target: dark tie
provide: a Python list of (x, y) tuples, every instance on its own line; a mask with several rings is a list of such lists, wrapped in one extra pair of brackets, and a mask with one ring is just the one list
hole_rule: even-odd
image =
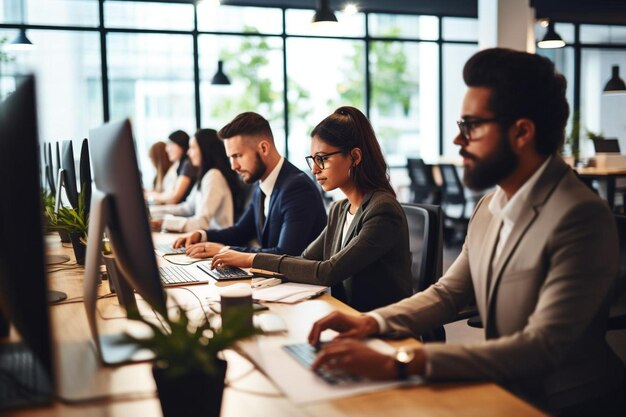
[(259, 221), (259, 229), (261, 233), (262, 234), (264, 226), (265, 220), (264, 204), (265, 198), (266, 197), (263, 191), (261, 190), (260, 189), (259, 202), (259, 213), (258, 217)]

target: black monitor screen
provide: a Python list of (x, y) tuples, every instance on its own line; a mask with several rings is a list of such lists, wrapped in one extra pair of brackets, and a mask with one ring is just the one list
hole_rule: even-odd
[[(165, 313), (165, 296), (160, 281), (140, 178), (130, 122), (127, 120), (122, 122), (110, 123), (90, 131), (90, 148), (95, 186), (94, 197), (98, 191), (109, 198), (107, 226), (115, 258), (124, 278), (152, 307), (161, 313)], [(90, 215), (90, 222), (98, 221)], [(95, 197), (92, 206), (92, 214), (95, 202)]]
[(74, 160), (73, 144), (71, 140), (64, 140), (62, 146), (62, 166), (64, 174), (64, 186), (68, 200), (73, 208), (78, 209), (78, 195), (75, 165)]
[[(0, 310), (21, 336), (22, 343), (0, 343), (0, 408), (7, 406), (35, 404), (48, 401), (52, 393), (53, 372), (46, 278), (44, 262), (44, 246), (41, 220), (42, 216), (39, 174), (38, 141), (34, 78), (28, 77), (0, 106), (0, 178), (4, 178), (3, 185), (3, 196), (0, 200)], [(10, 396), (14, 390), (18, 398)], [(30, 380), (30, 376), (36, 376), (36, 381)], [(21, 360), (31, 364), (22, 365)]]

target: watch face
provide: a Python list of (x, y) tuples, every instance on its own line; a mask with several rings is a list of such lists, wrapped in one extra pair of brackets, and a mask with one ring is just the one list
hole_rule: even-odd
[(414, 357), (414, 352), (412, 349), (406, 348), (399, 348), (396, 352), (395, 359), (400, 362), (405, 363), (409, 363)]

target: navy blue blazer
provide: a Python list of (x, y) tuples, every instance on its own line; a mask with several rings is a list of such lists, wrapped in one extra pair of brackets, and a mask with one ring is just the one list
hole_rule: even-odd
[[(322, 231), (326, 225), (327, 217), (321, 195), (315, 184), (307, 175), (285, 159), (278, 176), (271, 196), (267, 218), (263, 230), (260, 230), (260, 188), (258, 183), (254, 190), (251, 202), (235, 225), (221, 230), (207, 230), (207, 240), (228, 245), (233, 249), (244, 252), (257, 252), (279, 254), (300, 255), (303, 251)], [(247, 246), (251, 240), (256, 239), (260, 242), (261, 248)]]

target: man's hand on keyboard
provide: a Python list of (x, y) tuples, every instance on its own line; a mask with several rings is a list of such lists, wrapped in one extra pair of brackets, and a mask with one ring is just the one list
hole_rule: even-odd
[(212, 268), (218, 268), (226, 266), (235, 266), (241, 268), (247, 268), (252, 267), (252, 263), (255, 256), (255, 253), (246, 253), (240, 252), (233, 250), (225, 250), (218, 253), (214, 254), (212, 262)]
[(201, 236), (200, 232), (195, 231), (190, 233), (185, 234), (175, 240), (173, 244), (172, 243), (173, 248), (187, 247), (193, 244), (200, 242)]
[(187, 246), (186, 255), (195, 258), (208, 258), (212, 257), (221, 250), (224, 245), (218, 243), (210, 242), (205, 242), (199, 243)]
[(352, 338), (361, 339), (379, 333), (379, 325), (373, 317), (365, 315), (355, 316), (335, 311), (315, 322), (309, 334), (308, 339), (309, 343), (314, 346), (318, 346), (320, 341), (320, 333), (327, 329), (332, 329), (341, 333), (336, 338)]
[(362, 376), (371, 379), (384, 380), (388, 380), (396, 378), (397, 374), (394, 358), (376, 351), (368, 347), (361, 341), (350, 339), (340, 339), (324, 345), (311, 367), (312, 370), (336, 371), (340, 371), (347, 374)]

